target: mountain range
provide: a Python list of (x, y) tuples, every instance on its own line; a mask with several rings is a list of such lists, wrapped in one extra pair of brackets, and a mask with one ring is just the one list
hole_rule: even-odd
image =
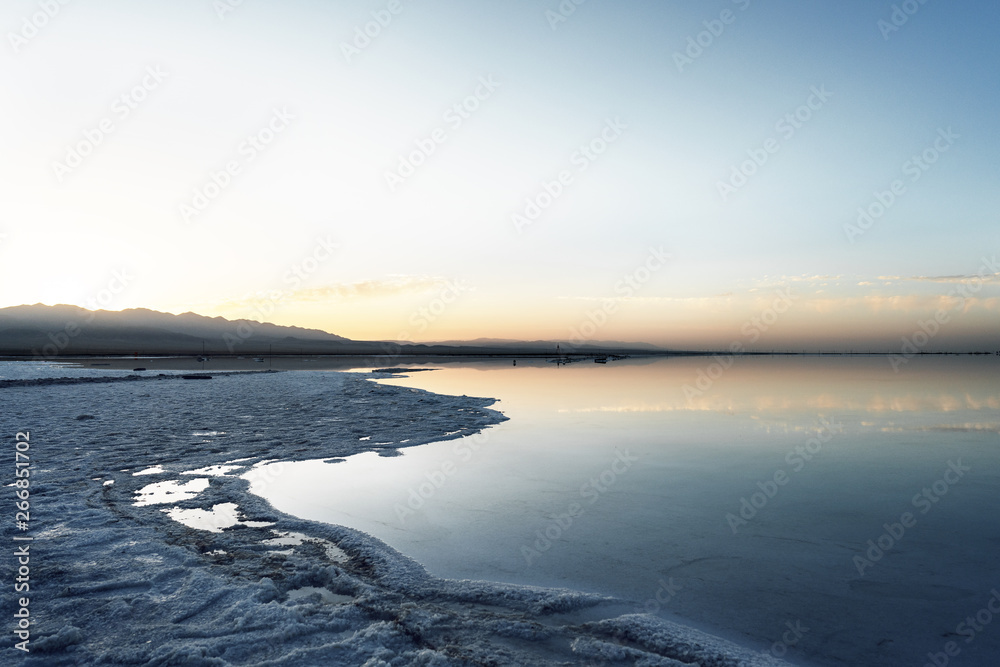
[(204, 316), (189, 312), (178, 315), (146, 309), (129, 309), (120, 311), (90, 310), (75, 306), (35, 304), (0, 308), (0, 355), (43, 357), (87, 355), (190, 355), (203, 353), (215, 355), (310, 354), (555, 354), (557, 343), (564, 352), (574, 350), (584, 352), (606, 350), (657, 351), (655, 346), (643, 344), (597, 341), (571, 348), (564, 342), (485, 339), (420, 344), (405, 342), (356, 341), (321, 330)]

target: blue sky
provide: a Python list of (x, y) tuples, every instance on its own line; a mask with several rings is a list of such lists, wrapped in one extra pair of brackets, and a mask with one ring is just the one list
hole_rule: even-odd
[[(560, 2), (348, 2), (229, 0), (45, 2), (12, 0), (1, 9), (4, 159), (0, 181), (0, 303), (94, 303), (117, 271), (127, 271), (127, 286), (97, 304), (112, 309), (140, 307), (313, 326), (354, 338), (454, 339), (484, 336), (565, 339), (585, 327), (590, 339), (642, 340), (676, 346), (725, 346), (745, 339), (746, 324), (772, 307), (777, 290), (792, 289), (796, 299), (754, 345), (895, 348), (939, 310), (950, 316), (927, 350), (995, 343), (999, 304), (994, 256), (1000, 247), (996, 218), (1000, 144), (996, 114), (999, 15), (990, 3), (894, 3), (914, 12), (892, 32), (894, 2), (613, 2), (588, 0), (554, 21)], [(865, 229), (856, 228), (859, 207), (877, 212), (897, 181), (892, 203)], [(418, 149), (421, 164), (401, 181), (386, 177)], [(641, 268), (657, 248), (671, 257), (647, 276)], [(70, 171), (60, 167), (75, 148), (93, 149)], [(954, 286), (978, 273), (973, 290), (957, 302)], [(530, 202), (549, 204), (524, 225)], [(642, 278), (626, 292), (614, 288), (626, 276)], [(103, 122), (113, 129), (88, 148)], [(913, 166), (926, 150), (934, 164)], [(374, 38), (354, 42), (367, 25)], [(719, 183), (739, 184), (722, 197)], [(733, 169), (754, 173), (734, 182)], [(591, 141), (601, 154), (580, 152)]]

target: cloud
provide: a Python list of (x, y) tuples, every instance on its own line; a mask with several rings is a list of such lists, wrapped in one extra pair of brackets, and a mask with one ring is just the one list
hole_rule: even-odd
[(995, 311), (1000, 304), (1000, 300), (993, 298), (984, 299), (973, 297), (963, 298), (959, 296), (937, 295), (893, 295), (889, 296), (869, 295), (867, 296), (831, 298), (803, 298), (801, 302), (802, 308), (822, 313), (833, 313), (859, 308), (874, 313), (894, 311), (919, 314), (942, 310), (948, 312), (960, 307), (963, 312), (978, 310)]
[(705, 296), (626, 296), (616, 295), (594, 296), (558, 296), (558, 300), (567, 300), (592, 302), (617, 301), (634, 303), (661, 304), (702, 304), (731, 298), (733, 293), (719, 295)]
[[(294, 290), (274, 290), (251, 293), (216, 304), (211, 310), (230, 312), (237, 311), (255, 311), (262, 302), (280, 307), (301, 302), (322, 302), (382, 298), (431, 292), (456, 282), (443, 277), (431, 276), (414, 276), (398, 275), (385, 278), (347, 283), (335, 283), (313, 287), (305, 287)], [(464, 290), (469, 291), (472, 287), (462, 285)]]
[(922, 428), (922, 430), (940, 432), (991, 432), (1000, 433), (1000, 424), (994, 422), (992, 423), (976, 423), (948, 424), (936, 425)]
[(981, 281), (985, 283), (1000, 283), (1000, 273), (979, 275), (977, 274), (959, 275), (931, 276), (878, 276), (877, 279), (886, 283), (907, 282), (925, 282), (949, 284), (958, 284), (976, 281), (977, 282)]
[[(981, 411), (993, 413), (1000, 407), (1000, 395), (951, 392), (924, 394), (888, 394), (876, 393), (860, 395), (841, 393), (822, 393), (817, 389), (805, 389), (796, 394), (786, 392), (771, 393), (765, 388), (761, 388), (758, 395), (737, 391), (697, 397), (689, 399), (681, 396), (656, 403), (642, 401), (559, 410), (566, 413), (715, 412), (725, 414), (744, 414), (755, 420), (765, 421), (774, 426), (776, 417), (794, 415), (841, 414), (864, 414), (884, 419), (873, 421), (860, 421), (859, 426), (874, 427), (886, 424), (891, 428), (895, 423), (883, 421), (894, 414), (913, 414), (971, 412)], [(908, 425), (899, 430), (936, 431), (1000, 431), (1000, 424), (992, 421), (918, 426)], [(782, 422), (788, 428), (793, 428), (789, 422)]]
[(843, 275), (803, 275), (794, 276), (766, 276), (756, 282), (759, 287), (766, 287), (783, 286), (792, 283), (829, 284), (838, 284), (845, 279)]
[(442, 277), (424, 276), (391, 276), (385, 279), (360, 281), (352, 283), (343, 283), (300, 289), (291, 293), (288, 298), (294, 301), (314, 301), (343, 300), (357, 298), (380, 298), (407, 294), (428, 292), (443, 288), (452, 281)]
[[(710, 314), (740, 318), (765, 310), (773, 305), (776, 291), (788, 290), (794, 300), (795, 317), (806, 316), (810, 313), (825, 316), (840, 314), (852, 317), (875, 316), (884, 326), (899, 325), (902, 318), (917, 319), (932, 316), (935, 312), (992, 314), (1000, 310), (1000, 298), (993, 293), (994, 287), (1000, 283), (1000, 273), (983, 275), (899, 276), (828, 275), (766, 276), (739, 289), (709, 294), (638, 294), (627, 297), (603, 295), (560, 296), (561, 300), (600, 303), (609, 299), (626, 302), (635, 307), (668, 308), (678, 317), (685, 313)], [(965, 294), (960, 288), (950, 286), (967, 284)]]
[(960, 283), (973, 282), (996, 283), (1000, 282), (1000, 273), (977, 275), (961, 275), (939, 276), (920, 276), (912, 277), (908, 280), (916, 281), (940, 283)]

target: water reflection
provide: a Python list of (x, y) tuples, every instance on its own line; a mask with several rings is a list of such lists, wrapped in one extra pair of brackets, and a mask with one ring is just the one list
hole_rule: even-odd
[[(435, 574), (584, 589), (633, 599), (637, 611), (655, 611), (770, 646), (790, 621), (811, 628), (787, 657), (826, 664), (881, 665), (916, 663), (987, 597), (1000, 575), (994, 555), (1000, 544), (1000, 522), (992, 510), (1000, 493), (1000, 384), (996, 381), (1000, 359), (918, 358), (897, 374), (883, 358), (739, 358), (708, 386), (694, 384), (712, 361), (702, 357), (563, 366), (526, 362), (455, 367), (386, 382), (448, 394), (494, 396), (510, 420), (476, 437), (407, 449), (395, 459), (363, 454), (339, 463), (284, 464), (284, 474), (265, 491), (274, 505), (290, 513), (363, 529), (422, 562)], [(917, 520), (862, 573), (854, 561), (907, 511)], [(957, 465), (970, 470), (926, 511), (914, 499)], [(1000, 656), (1000, 631), (980, 638), (964, 653), (968, 660)]]

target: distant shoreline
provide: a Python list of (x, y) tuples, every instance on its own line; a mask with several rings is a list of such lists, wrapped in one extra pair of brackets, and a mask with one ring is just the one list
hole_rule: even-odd
[[(736, 356), (802, 356), (859, 357), (882, 356), (895, 353), (890, 351), (744, 351), (735, 353), (723, 350), (716, 351), (674, 350), (636, 350), (624, 349), (592, 350), (572, 352), (492, 350), (488, 351), (477, 349), (468, 351), (379, 353), (373, 352), (301, 353), (283, 352), (256, 354), (207, 353), (203, 355), (186, 352), (132, 353), (120, 352), (42, 356), (32, 354), (0, 353), (0, 361), (50, 361), (62, 363), (98, 359), (196, 359), (204, 356), (210, 360), (251, 360), (255, 358), (292, 359), (399, 359), (404, 358), (425, 359), (448, 358), (487, 359), (565, 359), (569, 360), (611, 357), (627, 358), (683, 356)], [(1000, 351), (919, 351), (914, 356), (1000, 356)]]
[[(574, 333), (568, 340), (536, 339), (522, 340), (482, 337), (474, 339), (413, 342), (402, 332), (396, 340), (352, 340), (322, 330), (272, 324), (253, 320), (232, 320), (189, 313), (178, 315), (143, 309), (117, 311), (89, 310), (73, 306), (38, 304), (0, 308), (0, 358), (8, 360), (54, 360), (106, 358), (210, 357), (214, 359), (233, 358), (311, 358), (340, 359), (413, 357), (526, 359), (533, 358), (557, 358), (574, 359), (610, 355), (653, 356), (846, 356), (900, 355), (906, 358), (927, 354), (999, 354), (995, 337), (984, 331), (974, 339), (931, 345), (932, 334), (923, 331), (895, 340), (868, 341), (859, 334), (836, 339), (789, 341), (770, 345), (755, 335), (728, 344), (698, 340), (677, 345), (704, 345), (705, 349), (686, 349), (639, 341), (584, 338)], [(646, 335), (667, 337), (671, 332), (666, 330)]]
[[(416, 365), (458, 365), (555, 366), (586, 364), (614, 365), (644, 363), (663, 358), (691, 359), (704, 358), (706, 363), (729, 365), (736, 357), (759, 358), (805, 358), (841, 359), (887, 357), (887, 352), (745, 352), (735, 355), (723, 352), (676, 351), (664, 352), (632, 351), (622, 354), (579, 352), (565, 354), (500, 352), (490, 353), (474, 352), (439, 354), (329, 354), (325, 355), (291, 354), (257, 355), (133, 355), (77, 355), (42, 358), (25, 355), (0, 355), (0, 362), (49, 362), (68, 368), (154, 373), (162, 371), (183, 371), (211, 373), (258, 371), (315, 371), (330, 370), (345, 371)], [(922, 358), (994, 356), (991, 352), (926, 352), (918, 354)]]

